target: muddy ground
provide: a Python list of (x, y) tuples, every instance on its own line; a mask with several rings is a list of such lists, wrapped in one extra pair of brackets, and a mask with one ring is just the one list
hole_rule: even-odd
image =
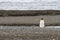
[[(0, 40), (49, 40), (55, 38), (53, 39), (59, 40), (60, 36), (60, 28), (42, 28), (35, 26), (37, 27), (32, 27), (32, 26), (30, 27), (20, 26), (21, 27), (17, 26), (19, 27), (13, 26), (14, 27), (10, 26), (11, 27), (5, 26), (1, 26), (0, 29)], [(51, 39), (51, 37), (52, 37), (52, 38)]]

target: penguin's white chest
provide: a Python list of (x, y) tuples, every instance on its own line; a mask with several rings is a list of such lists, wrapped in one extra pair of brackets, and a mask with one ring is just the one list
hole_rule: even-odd
[(40, 27), (43, 28), (44, 28), (45, 24), (44, 25), (44, 20), (40, 20)]

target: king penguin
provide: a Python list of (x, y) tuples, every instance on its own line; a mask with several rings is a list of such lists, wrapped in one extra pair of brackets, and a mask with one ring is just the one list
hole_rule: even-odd
[(44, 19), (42, 17), (40, 20), (40, 25), (39, 23), (40, 28), (44, 28), (45, 26)]

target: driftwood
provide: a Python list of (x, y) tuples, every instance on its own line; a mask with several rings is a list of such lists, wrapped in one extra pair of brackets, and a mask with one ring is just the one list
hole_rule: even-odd
[(60, 15), (60, 11), (58, 10), (0, 10), (0, 16), (32, 16), (45, 15)]

